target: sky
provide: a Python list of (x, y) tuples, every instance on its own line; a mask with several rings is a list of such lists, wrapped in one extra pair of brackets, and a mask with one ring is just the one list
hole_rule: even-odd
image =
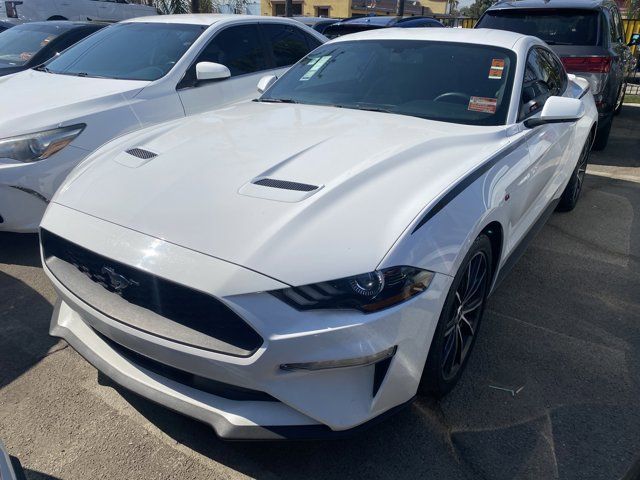
[(460, 0), (459, 7), (460, 8), (471, 5), (473, 2), (473, 0)]

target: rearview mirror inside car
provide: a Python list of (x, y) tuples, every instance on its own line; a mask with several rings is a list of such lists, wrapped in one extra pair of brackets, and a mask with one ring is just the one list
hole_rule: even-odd
[(201, 62), (196, 65), (196, 77), (198, 81), (204, 81), (219, 80), (229, 78), (231, 75), (230, 70), (225, 66), (221, 64), (210, 62)]
[(539, 117), (527, 119), (523, 124), (530, 129), (540, 125), (555, 123), (573, 122), (578, 120), (583, 117), (585, 113), (585, 109), (582, 101), (578, 99), (553, 96), (546, 101)]
[(263, 76), (259, 81), (257, 85), (257, 91), (261, 94), (265, 92), (277, 79), (277, 77), (273, 75), (266, 75), (268, 76)]
[(633, 46), (640, 45), (640, 33), (635, 33), (637, 34), (633, 34), (629, 43), (628, 46), (632, 47)]

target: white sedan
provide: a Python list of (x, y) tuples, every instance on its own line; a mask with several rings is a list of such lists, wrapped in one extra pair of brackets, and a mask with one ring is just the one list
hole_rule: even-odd
[(259, 82), (265, 92), (259, 99), (131, 134), (108, 144), (70, 175), (48, 208), (41, 229), (44, 268), (60, 295), (50, 329), (116, 382), (156, 402), (209, 423), (224, 438), (272, 438), (334, 435), (362, 426), (409, 403), (419, 391), (444, 396), (460, 378), (478, 334), (486, 299), (537, 229), (554, 209), (571, 210), (578, 201), (598, 116), (587, 82), (566, 74), (560, 61), (540, 39), (503, 31), (436, 29), (389, 29), (342, 37), (319, 47), (274, 83), (270, 77)]
[(151, 17), (127, 21), (104, 29), (72, 47), (43, 66), (0, 79), (0, 101), (3, 113), (0, 123), (0, 231), (36, 232), (47, 204), (70, 170), (94, 150), (108, 141), (130, 131), (254, 97), (256, 81), (266, 73), (279, 74), (326, 40), (321, 34), (291, 19), (234, 15), (178, 15)]

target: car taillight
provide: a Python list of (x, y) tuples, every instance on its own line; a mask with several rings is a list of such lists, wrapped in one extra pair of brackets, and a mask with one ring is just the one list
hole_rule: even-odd
[(5, 1), (5, 4), (7, 17), (12, 18), (18, 18), (17, 5), (20, 5), (24, 2), (20, 1)]
[(562, 61), (568, 73), (608, 73), (611, 68), (612, 58), (608, 56), (592, 56), (590, 57), (562, 57)]

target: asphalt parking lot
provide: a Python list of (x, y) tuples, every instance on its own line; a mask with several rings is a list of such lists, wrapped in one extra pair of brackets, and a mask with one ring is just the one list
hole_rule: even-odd
[(274, 443), (224, 443), (208, 427), (154, 405), (113, 385), (66, 345), (47, 336), (55, 294), (39, 267), (36, 236), (0, 234), (0, 436), (12, 454), (20, 457), (30, 479), (142, 479), (275, 478), (606, 479), (623, 478), (640, 453), (640, 107), (626, 107), (614, 126), (609, 149), (592, 156), (583, 196), (575, 212), (555, 214), (490, 301), (480, 337), (469, 366), (458, 387), (442, 402), (419, 398), (410, 408), (358, 437), (332, 442)]

